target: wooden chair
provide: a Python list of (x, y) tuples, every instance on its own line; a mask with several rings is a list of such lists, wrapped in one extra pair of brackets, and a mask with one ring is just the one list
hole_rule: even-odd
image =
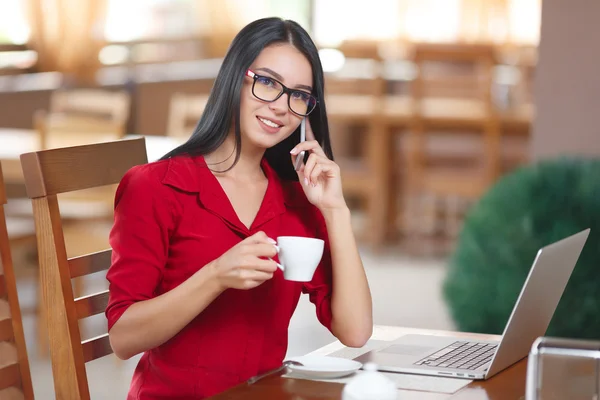
[(38, 246), (42, 292), (44, 302), (56, 396), (60, 399), (89, 399), (90, 395), (85, 367), (85, 363), (112, 353), (107, 333), (87, 340), (82, 340), (78, 321), (104, 312), (108, 301), (108, 290), (76, 298), (72, 286), (72, 279), (107, 270), (111, 261), (111, 250), (106, 250), (75, 257), (68, 258), (57, 195), (73, 191), (116, 184), (131, 167), (148, 162), (144, 138), (96, 144), (46, 150), (21, 155), (21, 160), (28, 196), (32, 201)]
[(201, 116), (208, 100), (208, 94), (198, 95), (194, 95), (177, 92), (171, 98), (167, 127), (167, 136), (182, 137), (189, 137), (193, 132), (197, 123)]
[[(325, 97), (332, 144), (335, 156), (342, 172), (342, 181), (344, 193), (353, 203), (354, 208), (360, 209), (364, 213), (353, 213), (353, 223), (357, 234), (361, 239), (375, 247), (381, 246), (385, 238), (387, 187), (389, 186), (388, 175), (390, 168), (388, 162), (391, 158), (389, 142), (390, 137), (381, 117), (382, 101), (385, 91), (385, 82), (381, 73), (381, 61), (374, 43), (344, 43), (340, 48), (347, 58), (344, 66), (340, 71), (325, 73)], [(364, 215), (364, 221), (357, 220), (356, 215)]]
[(1, 261), (0, 268), (0, 399), (33, 399), (33, 390), (22, 321), (17, 291), (16, 280), (13, 267), (4, 207), (7, 201), (2, 174), (0, 165), (0, 257)]
[[(500, 119), (492, 97), (493, 71), (496, 61), (494, 46), (484, 45), (454, 45), (416, 44), (414, 50), (414, 61), (419, 71), (412, 85), (413, 110), (407, 137), (409, 147), (406, 159), (408, 202), (405, 214), (408, 219), (408, 233), (412, 236), (453, 236), (459, 231), (460, 217), (467, 205), (481, 196), (500, 174), (501, 134)], [(468, 133), (475, 133), (473, 142), (465, 140)]]
[[(34, 116), (34, 125), (38, 133), (42, 150), (60, 147), (65, 147), (112, 141), (122, 139), (126, 132), (126, 122), (129, 103), (128, 95), (123, 92), (109, 92), (101, 90), (82, 90), (58, 91), (52, 95), (50, 111), (39, 110)], [(112, 211), (114, 187), (103, 187), (60, 194), (59, 199), (63, 207), (62, 219), (71, 236), (79, 237), (83, 243), (89, 238), (89, 229), (86, 224), (100, 220), (108, 221), (112, 220)], [(47, 335), (43, 321), (43, 310), (39, 310), (39, 320), (37, 353), (41, 359), (47, 357)], [(19, 216), (32, 215), (31, 202), (25, 198), (21, 200), (13, 199), (11, 211), (17, 211)], [(78, 279), (75, 283), (75, 289), (78, 294), (84, 290), (84, 282)]]
[[(123, 138), (125, 134), (125, 120), (113, 119), (99, 119), (95, 117), (91, 117), (51, 112), (39, 111), (34, 117), (34, 124), (39, 134), (42, 151), (50, 148), (76, 146), (118, 140)], [(112, 218), (112, 193), (114, 189), (108, 187), (78, 192), (70, 192), (61, 196), (61, 200), (70, 202), (69, 207), (64, 207), (68, 214), (63, 213), (63, 218), (68, 217), (73, 220)], [(61, 92), (58, 96), (56, 109), (61, 110), (65, 108), (64, 104), (70, 104), (69, 100), (78, 99), (74, 94), (70, 94), (72, 98)], [(114, 110), (110, 110), (118, 118), (123, 118), (123, 114)], [(80, 93), (84, 99), (93, 95), (85, 93)], [(124, 100), (121, 96), (115, 98)]]
[(101, 119), (94, 117), (82, 116), (48, 112), (44, 110), (39, 110), (34, 113), (33, 121), (34, 129), (38, 132), (41, 149), (47, 149), (57, 147), (63, 147), (93, 143), (103, 141), (109, 141), (122, 138), (126, 133), (125, 121), (116, 121)]
[[(111, 91), (100, 89), (74, 89), (70, 90), (58, 90), (52, 93), (48, 111), (38, 110), (34, 115), (34, 126), (40, 135), (41, 148), (62, 147), (100, 141), (97, 136), (112, 137), (120, 138), (126, 134), (127, 123), (130, 113), (130, 95), (124, 91)], [(56, 141), (55, 136), (61, 136)]]
[(131, 98), (129, 94), (124, 91), (112, 91), (101, 89), (71, 89), (69, 90), (58, 90), (52, 93), (50, 101), (50, 105), (49, 112), (56, 113), (75, 114), (100, 117), (117, 122), (125, 121), (129, 118)]

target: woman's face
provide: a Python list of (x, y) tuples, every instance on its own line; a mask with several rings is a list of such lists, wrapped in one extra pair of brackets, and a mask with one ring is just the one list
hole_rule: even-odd
[[(300, 124), (302, 117), (291, 111), (288, 105), (289, 93), (284, 93), (277, 100), (270, 102), (259, 99), (254, 95), (252, 90), (254, 79), (246, 75), (241, 95), (240, 111), (241, 121), (240, 125), (243, 144), (265, 149), (272, 147), (291, 135)], [(312, 71), (309, 60), (293, 46), (287, 43), (274, 45), (265, 48), (254, 61), (249, 69), (254, 73), (263, 77), (257, 80), (254, 93), (264, 98), (278, 93), (280, 86), (274, 80), (278, 81), (287, 88), (300, 90), (307, 94), (312, 93)], [(297, 107), (303, 101), (303, 93), (296, 93), (291, 100), (293, 107)]]

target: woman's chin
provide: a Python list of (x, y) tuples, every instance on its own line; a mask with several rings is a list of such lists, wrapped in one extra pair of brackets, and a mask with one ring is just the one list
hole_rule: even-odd
[(268, 135), (262, 134), (260, 135), (254, 135), (249, 138), (249, 142), (254, 146), (265, 150), (269, 148), (273, 147), (286, 138), (279, 135)]

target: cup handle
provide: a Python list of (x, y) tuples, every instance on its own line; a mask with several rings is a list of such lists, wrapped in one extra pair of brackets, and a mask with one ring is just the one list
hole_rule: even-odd
[[(285, 267), (281, 264), (277, 262), (276, 263), (277, 267), (282, 271), (286, 270), (285, 269)], [(279, 253), (280, 250), (279, 246), (275, 245), (273, 246), (276, 248), (276, 252)], [(275, 261), (271, 258), (268, 258), (272, 261)]]
[(285, 267), (281, 264), (277, 262), (276, 262), (271, 258), (269, 256), (269, 260), (274, 261), (279, 269), (282, 271), (286, 270), (285, 269)]

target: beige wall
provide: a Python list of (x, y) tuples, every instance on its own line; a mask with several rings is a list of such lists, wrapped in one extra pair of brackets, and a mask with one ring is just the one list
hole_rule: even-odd
[(537, 113), (533, 128), (532, 153), (534, 159), (552, 157), (565, 154), (589, 155), (600, 156), (600, 0), (543, 0), (541, 39), (538, 64), (535, 81), (535, 98)]

